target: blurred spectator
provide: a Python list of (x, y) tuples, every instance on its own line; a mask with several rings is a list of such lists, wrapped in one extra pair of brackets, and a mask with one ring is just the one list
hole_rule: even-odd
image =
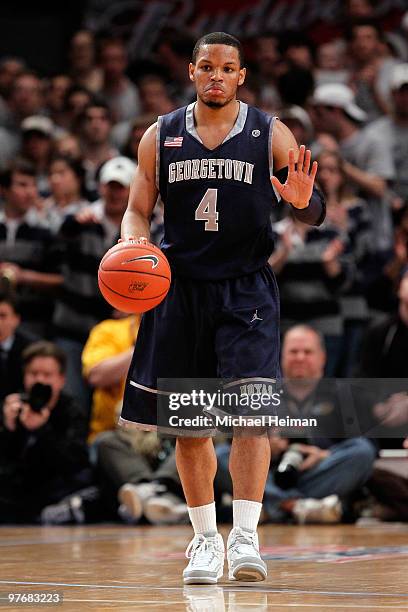
[(27, 162), (21, 160), (16, 162), (1, 174), (0, 183), (5, 206), (0, 212), (0, 274), (3, 278), (3, 282), (7, 282), (16, 289), (20, 302), (23, 326), (27, 329), (40, 336), (46, 335), (53, 309), (53, 303), (51, 290), (57, 288), (62, 283), (62, 278), (57, 272), (56, 263), (51, 253), (53, 238), (45, 223), (39, 219), (36, 208), (38, 197), (34, 168)]
[(85, 172), (81, 161), (68, 156), (59, 155), (52, 158), (49, 167), (49, 183), (51, 192), (51, 196), (44, 201), (41, 213), (41, 216), (46, 219), (48, 225), (53, 233), (56, 233), (65, 219), (69, 215), (75, 215), (91, 203), (86, 199), (85, 184)]
[(391, 74), (390, 83), (392, 94), (392, 103), (393, 111), (391, 115), (382, 117), (371, 123), (370, 130), (379, 135), (386, 142), (392, 153), (395, 166), (395, 179), (392, 184), (392, 188), (394, 195), (391, 194), (393, 208), (399, 208), (403, 203), (408, 205), (408, 63), (395, 66)]
[(48, 167), (53, 146), (53, 137), (55, 133), (55, 127), (52, 121), (47, 117), (39, 115), (28, 117), (21, 122), (22, 141), (21, 156), (25, 159), (33, 164), (36, 173), (37, 185), (38, 190), (41, 197), (45, 197), (49, 195), (48, 172)]
[(102, 297), (98, 288), (97, 275), (100, 260), (108, 249), (116, 243), (119, 237), (120, 225), (128, 201), (130, 184), (137, 166), (127, 158), (117, 157), (106, 163), (102, 168), (100, 176), (100, 189), (103, 197), (92, 206), (90, 210), (66, 218), (58, 235), (59, 258), (63, 277), (62, 291), (57, 298), (53, 322), (57, 342), (67, 353), (67, 386), (71, 393), (80, 400), (82, 408), (89, 413), (90, 403), (89, 390), (82, 376), (81, 354), (90, 330), (99, 322), (109, 317), (111, 309)]
[[(288, 447), (290, 442), (297, 442), (304, 458), (299, 468), (300, 473), (296, 486), (284, 490), (275, 484), (274, 471), (270, 470), (263, 501), (266, 519), (275, 522), (318, 523), (337, 523), (341, 521), (351, 498), (364, 484), (370, 476), (376, 455), (376, 448), (370, 441), (362, 437), (349, 439), (317, 438), (306, 436), (301, 443), (299, 438), (288, 439), (271, 436), (270, 441), (273, 461), (276, 468), (276, 461)], [(299, 418), (318, 416), (321, 433), (323, 419), (320, 406), (325, 405), (324, 414), (327, 418), (338, 409), (332, 383), (328, 386), (323, 379), (326, 355), (322, 337), (312, 327), (300, 325), (290, 329), (285, 335), (282, 348), (282, 371), (285, 381), (285, 410)], [(224, 446), (218, 449), (218, 456), (222, 465), (226, 468), (229, 449)]]
[(389, 315), (386, 319), (375, 323), (369, 330), (363, 344), (358, 374), (359, 376), (371, 378), (408, 378), (408, 361), (406, 357), (408, 350), (408, 273), (402, 277), (398, 292), (399, 304), (397, 313)]
[(83, 155), (83, 161), (86, 172), (86, 187), (92, 201), (98, 197), (97, 182), (97, 174), (102, 165), (108, 160), (116, 156), (118, 152), (111, 144), (110, 139), (112, 124), (112, 119), (109, 109), (105, 104), (95, 101), (86, 107), (80, 118), (80, 127), (79, 134), (81, 141), (81, 148)]
[(335, 376), (340, 360), (343, 329), (343, 322), (340, 304), (340, 297), (345, 290), (350, 287), (353, 279), (353, 267), (349, 257), (344, 257), (345, 244), (343, 232), (326, 223), (319, 227), (308, 226), (291, 217), (287, 217), (274, 225), (277, 239), (276, 247), (269, 260), (279, 284), (282, 317), (281, 324), (283, 332), (295, 323), (299, 323), (306, 320), (324, 335), (327, 351), (326, 376)]
[(77, 160), (81, 160), (81, 146), (79, 138), (73, 134), (68, 134), (57, 137), (54, 142), (54, 154), (59, 155), (70, 157), (72, 159)]
[(286, 125), (287, 125), (294, 135), (299, 146), (302, 144), (309, 146), (313, 138), (314, 131), (312, 122), (306, 110), (299, 106), (293, 105), (294, 106), (285, 107), (279, 111), (279, 119)]
[(375, 265), (372, 255), (371, 217), (366, 203), (354, 195), (348, 184), (341, 158), (337, 152), (323, 151), (317, 158), (319, 165), (319, 183), (326, 200), (327, 209), (326, 218), (326, 225), (334, 227), (340, 232), (344, 244), (345, 254), (350, 256), (354, 270), (352, 282), (347, 290), (341, 295), (340, 300), (343, 323), (343, 332), (342, 351), (339, 367), (336, 373), (338, 376), (351, 377), (356, 363), (363, 333), (369, 318), (369, 312), (364, 293), (369, 278), (373, 276)]
[(98, 471), (106, 497), (115, 507), (119, 502), (118, 515), (125, 521), (136, 523), (144, 516), (151, 524), (167, 524), (186, 523), (188, 519), (188, 512), (176, 466), (174, 450), (167, 441), (163, 441), (153, 432), (119, 430), (105, 433), (98, 445)]
[(329, 83), (346, 83), (349, 78), (349, 72), (346, 67), (346, 46), (343, 40), (337, 39), (320, 45), (317, 50), (317, 66), (314, 72), (315, 81), (317, 86)]
[(3, 167), (12, 160), (19, 149), (21, 145), (21, 138), (20, 125), (22, 120), (32, 115), (36, 115), (42, 112), (44, 102), (42, 88), (40, 80), (33, 72), (25, 71), (16, 76), (11, 86), (10, 94), (7, 101), (0, 110), (0, 136), (1, 138), (0, 157)]
[(265, 34), (255, 38), (254, 46), (255, 56), (255, 62), (258, 72), (259, 81), (261, 85), (261, 90), (260, 94), (261, 106), (266, 112), (274, 113), (274, 110), (281, 106), (281, 101), (277, 85), (279, 77), (285, 69), (279, 49), (279, 40), (275, 34)]
[(70, 66), (69, 73), (73, 81), (78, 85), (92, 92), (98, 92), (102, 87), (103, 79), (101, 70), (95, 65), (95, 42), (93, 33), (86, 30), (80, 30), (75, 33), (70, 42), (69, 55)]
[(59, 126), (64, 127), (65, 115), (64, 111), (65, 109), (65, 98), (68, 91), (72, 84), (70, 77), (64, 74), (60, 74), (51, 78), (46, 89), (45, 97), (47, 110), (52, 121)]
[(2, 401), (7, 394), (14, 393), (22, 389), (23, 374), (22, 351), (34, 340), (33, 336), (23, 332), (19, 327), (21, 320), (19, 312), (17, 299), (10, 293), (1, 292), (0, 295), (0, 378), (1, 382), (0, 389), (0, 401)]
[(131, 119), (140, 112), (140, 100), (137, 87), (132, 83), (126, 75), (126, 71), (128, 66), (128, 60), (126, 48), (124, 43), (121, 39), (115, 38), (103, 40), (100, 46), (100, 63), (103, 74), (103, 85), (99, 93), (102, 95), (110, 110), (114, 123)]
[(344, 4), (345, 11), (347, 20), (352, 22), (357, 20), (364, 19), (370, 19), (375, 16), (374, 9), (376, 0), (347, 0)]
[(24, 118), (34, 115), (42, 114), (44, 103), (43, 87), (39, 78), (34, 72), (26, 71), (18, 75), (13, 82), (9, 99), (9, 115), (6, 120), (5, 126), (11, 129), (17, 129)]
[(326, 84), (316, 88), (312, 102), (314, 110), (313, 118), (317, 132), (322, 128), (333, 136), (338, 141), (341, 155), (344, 159), (343, 170), (355, 189), (368, 203), (372, 216), (374, 239), (377, 251), (380, 257), (386, 259), (391, 248), (392, 242), (392, 224), (390, 207), (387, 197), (387, 181), (394, 181), (395, 174), (394, 165), (390, 146), (382, 138), (381, 134), (375, 133), (368, 128), (362, 129), (361, 124), (366, 118), (365, 112), (355, 103), (353, 94), (350, 88), (341, 84)]
[(4, 100), (8, 100), (12, 89), (13, 82), (26, 68), (24, 61), (20, 58), (16, 57), (3, 57), (0, 61), (0, 95)]
[(313, 72), (306, 68), (295, 65), (290, 65), (278, 79), (278, 89), (281, 100), (284, 105), (293, 105), (304, 106), (307, 100), (313, 92), (314, 88), (314, 81)]
[(88, 442), (92, 443), (99, 434), (116, 428), (123, 394), (126, 376), (129, 368), (140, 323), (140, 315), (127, 315), (116, 310), (117, 318), (108, 319), (99, 323), (91, 330), (82, 354), (83, 374), (89, 385), (93, 388), (92, 408)]
[(389, 108), (390, 78), (391, 69), (398, 62), (394, 58), (386, 57), (382, 54), (383, 33), (381, 27), (373, 21), (355, 21), (351, 26), (348, 35), (350, 43), (350, 56), (353, 63), (353, 68), (350, 82), (355, 91), (356, 104), (366, 112), (367, 120), (371, 121), (388, 112)]
[(174, 29), (169, 29), (160, 35), (156, 51), (159, 61), (167, 70), (170, 76), (169, 91), (172, 100), (176, 102), (178, 106), (186, 105), (193, 101), (196, 97), (196, 92), (193, 84), (190, 80), (187, 66), (191, 61), (195, 40), (192, 35), (187, 32)]
[[(5, 398), (2, 410), (2, 425), (0, 429), (0, 512), (3, 522), (37, 522), (44, 507), (89, 484), (91, 474), (88, 463), (86, 443), (86, 421), (77, 408), (72, 398), (62, 392), (64, 384), (65, 356), (54, 344), (46, 342), (37, 342), (27, 347), (23, 353), (24, 367), (24, 391), (29, 398), (16, 393)], [(32, 392), (36, 384), (37, 398), (35, 407)], [(43, 385), (39, 391), (44, 395), (38, 396), (39, 384)]]
[(163, 115), (168, 113), (175, 109), (175, 105), (169, 95), (164, 79), (157, 75), (147, 75), (139, 81), (139, 87), (141, 102), (141, 107), (142, 113), (148, 114)]
[[(157, 120), (157, 116), (153, 114), (149, 114), (147, 115), (142, 115), (138, 117), (132, 122), (130, 126), (127, 124), (126, 129), (126, 133), (128, 133), (127, 140), (124, 145), (123, 154), (137, 162), (138, 150), (141, 139), (147, 128)], [(112, 135), (116, 142), (120, 141), (124, 142), (126, 138), (125, 132), (119, 133), (119, 128), (124, 124), (118, 124), (113, 130)]]
[(283, 57), (288, 63), (290, 65), (305, 69), (309, 71), (313, 70), (314, 64), (314, 47), (306, 35), (299, 33), (288, 32), (283, 35), (279, 46)]
[(64, 100), (64, 113), (63, 126), (68, 130), (76, 134), (78, 132), (80, 125), (80, 120), (85, 109), (90, 105), (93, 100), (93, 96), (90, 91), (78, 85), (73, 85), (66, 93)]
[(379, 279), (382, 285), (376, 289), (385, 295), (385, 305), (389, 307), (383, 309), (388, 312), (395, 304), (391, 294), (397, 290), (403, 273), (408, 269), (408, 205), (402, 210), (400, 222), (395, 230), (394, 237), (394, 246), (393, 255), (383, 270), (382, 278)]

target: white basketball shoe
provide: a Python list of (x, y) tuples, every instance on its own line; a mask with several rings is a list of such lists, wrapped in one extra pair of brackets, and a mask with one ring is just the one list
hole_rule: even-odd
[(186, 557), (190, 559), (189, 563), (183, 572), (184, 584), (215, 584), (223, 576), (224, 558), (225, 554), (224, 543), (221, 534), (216, 533), (210, 534), (196, 534), (188, 546), (186, 552)]
[(235, 526), (229, 534), (227, 546), (227, 557), (229, 569), (229, 580), (252, 581), (264, 581), (267, 575), (267, 566), (260, 556), (259, 547), (258, 536), (256, 532), (243, 529)]

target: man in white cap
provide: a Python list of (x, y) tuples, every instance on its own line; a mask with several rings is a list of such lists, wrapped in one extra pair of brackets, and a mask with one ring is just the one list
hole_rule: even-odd
[(391, 74), (390, 80), (393, 106), (393, 113), (383, 117), (370, 124), (370, 130), (379, 135), (383, 141), (387, 143), (392, 152), (396, 175), (392, 187), (395, 194), (394, 202), (398, 207), (404, 204), (408, 204), (408, 62), (395, 66)]
[(368, 202), (371, 209), (373, 219), (374, 243), (379, 254), (384, 254), (391, 248), (393, 239), (392, 232), (391, 213), (388, 198), (388, 184), (394, 180), (395, 172), (391, 149), (388, 143), (383, 140), (381, 134), (372, 130), (370, 126), (363, 128), (362, 124), (367, 118), (366, 114), (355, 102), (353, 91), (344, 84), (336, 83), (322, 85), (316, 88), (312, 101), (315, 111), (314, 115), (315, 127), (318, 132), (328, 132), (335, 138), (339, 145), (339, 152), (344, 158), (343, 169), (358, 193)]
[(116, 243), (119, 237), (120, 224), (128, 201), (130, 185), (136, 169), (136, 164), (126, 157), (119, 156), (111, 159), (104, 164), (100, 173), (100, 186), (101, 198), (90, 207), (90, 212), (82, 212), (76, 216), (68, 216), (61, 227), (58, 237), (63, 285), (55, 306), (53, 322), (57, 343), (67, 352), (67, 388), (81, 403), (88, 411), (90, 398), (87, 387), (82, 377), (81, 353), (91, 328), (102, 320), (110, 316), (111, 310), (99, 292), (97, 277), (99, 262), (106, 251)]

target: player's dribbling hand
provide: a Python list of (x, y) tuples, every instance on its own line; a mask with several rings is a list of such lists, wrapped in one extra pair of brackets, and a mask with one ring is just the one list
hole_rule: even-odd
[(302, 209), (307, 207), (312, 194), (314, 181), (316, 176), (318, 165), (316, 161), (313, 162), (310, 173), (311, 151), (302, 145), (299, 151), (299, 155), (297, 163), (295, 163), (295, 152), (293, 148), (289, 150), (288, 176), (286, 181), (283, 185), (275, 176), (271, 176), (271, 181), (276, 190), (284, 200), (291, 203), (295, 208)]
[(118, 243), (126, 242), (130, 242), (140, 244), (149, 244), (149, 240), (145, 237), (141, 237), (137, 238), (135, 236), (131, 235), (129, 236), (124, 237), (126, 238), (120, 238), (118, 239)]

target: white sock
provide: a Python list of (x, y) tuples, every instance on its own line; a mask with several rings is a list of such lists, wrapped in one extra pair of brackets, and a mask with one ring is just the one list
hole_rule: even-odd
[(215, 502), (211, 503), (206, 505), (195, 507), (188, 507), (188, 512), (195, 534), (217, 533)]
[(248, 500), (233, 500), (233, 528), (237, 527), (256, 532), (262, 507), (262, 503)]

